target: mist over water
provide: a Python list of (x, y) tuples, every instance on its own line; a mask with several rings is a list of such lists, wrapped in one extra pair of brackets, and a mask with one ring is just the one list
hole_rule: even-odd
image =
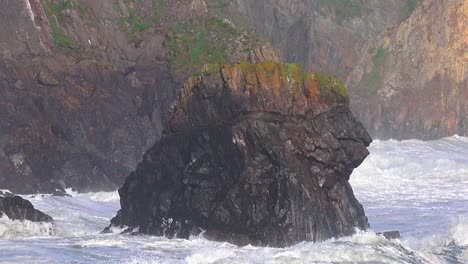
[[(375, 141), (370, 148), (371, 156), (351, 175), (351, 182), (356, 196), (363, 205), (371, 225), (371, 231), (359, 232), (353, 236), (318, 243), (304, 242), (291, 247), (282, 249), (263, 247), (239, 247), (226, 243), (208, 241), (200, 237), (184, 240), (137, 235), (99, 234), (120, 207), (118, 192), (81, 194), (72, 193), (73, 197), (54, 197), (46, 195), (26, 196), (36, 208), (53, 216), (55, 224), (23, 223), (0, 217), (0, 263), (191, 263), (356, 263), (468, 263), (468, 138), (456, 136), (435, 141)], [(400, 230), (402, 239), (389, 241), (374, 234), (378, 231)]]

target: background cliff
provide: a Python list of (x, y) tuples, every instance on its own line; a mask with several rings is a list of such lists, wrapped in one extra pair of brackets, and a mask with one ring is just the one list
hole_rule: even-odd
[(419, 0), (388, 0), (384, 1), (366, 0), (277, 0), (273, 1), (263, 0), (252, 1), (248, 0), (235, 0), (230, 2), (229, 6), (246, 16), (250, 24), (258, 34), (267, 37), (280, 52), (281, 57), (286, 61), (299, 63), (307, 69), (325, 72), (336, 75), (345, 80), (354, 68), (356, 62), (383, 33), (386, 29), (397, 25), (411, 14)]
[(468, 49), (468, 0), (439, 1), (435, 0), (396, 0), (384, 1), (362, 0), (314, 0), (308, 1), (294, 0), (258, 1), (238, 0), (231, 1), (230, 6), (246, 15), (258, 34), (266, 36), (279, 51), (282, 59), (288, 62), (299, 62), (309, 70), (316, 70), (339, 76), (350, 90), (352, 110), (364, 124), (373, 137), (404, 139), (410, 138), (431, 139), (457, 134), (468, 135), (468, 120), (467, 73)]
[(205, 63), (224, 63), (244, 60), (258, 62), (267, 59), (301, 63), (306, 70), (315, 70), (339, 76), (350, 89), (352, 109), (374, 136), (404, 138), (415, 137), (424, 139), (466, 133), (466, 29), (466, 0), (435, 1), (431, 0), (309, 0), (255, 0), (182, 0), (178, 1), (158, 0), (3, 0), (0, 6), (0, 186), (19, 192), (52, 191), (72, 186), (81, 191), (115, 189), (136, 166), (143, 154), (161, 135), (162, 125), (180, 84), (189, 76), (199, 74)]
[(456, 134), (468, 136), (468, 0), (452, 0), (444, 1), (426, 0), (421, 3), (409, 18), (400, 25), (386, 33), (377, 43), (375, 48), (358, 63), (350, 77), (349, 86), (353, 95), (351, 100), (354, 112), (374, 136), (381, 138), (409, 138), (432, 139)]

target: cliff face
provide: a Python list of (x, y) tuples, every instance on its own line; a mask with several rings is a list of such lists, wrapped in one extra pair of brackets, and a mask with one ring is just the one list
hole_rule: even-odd
[(442, 1), (428, 0), (422, 2), (408, 20), (386, 34), (371, 54), (364, 57), (363, 62), (357, 65), (350, 79), (349, 85), (352, 92), (352, 109), (373, 135), (382, 138), (391, 137), (401, 139), (409, 138), (432, 139), (455, 134), (468, 135), (468, 83), (467, 79), (468, 45), (468, 0), (456, 0)]
[[(225, 1), (211, 0), (135, 0), (4, 0), (0, 5), (0, 140), (0, 186), (16, 192), (52, 192), (58, 189), (73, 187), (80, 191), (116, 189), (136, 166), (142, 155), (159, 138), (177, 90), (187, 77), (201, 73), (204, 63), (225, 63), (246, 60), (252, 62), (281, 59), (302, 63), (305, 67), (339, 76), (352, 89), (352, 108), (375, 136), (405, 138), (409, 137), (430, 138), (466, 132), (466, 70), (463, 66), (466, 26), (462, 23), (466, 17), (466, 1), (428, 1), (400, 27), (387, 34), (377, 48), (371, 49), (385, 28), (397, 25), (411, 14), (418, 0), (326, 0)], [(417, 110), (412, 106), (414, 101), (428, 101), (432, 107), (419, 104)], [(263, 35), (269, 40), (258, 40)], [(254, 28), (248, 32), (242, 28)]]
[(376, 40), (383, 34), (386, 29), (397, 25), (411, 13), (418, 0), (388, 0), (384, 1), (366, 0), (260, 0), (253, 1), (246, 0), (234, 0), (229, 6), (245, 15), (257, 33), (266, 37), (279, 50), (284, 61), (299, 63), (309, 70), (315, 70), (339, 76), (342, 80), (346, 80), (359, 58), (366, 53)]
[(204, 230), (207, 238), (244, 245), (248, 244), (278, 246), (290, 245), (304, 240), (315, 241), (352, 234), (356, 228), (366, 229), (368, 224), (362, 207), (356, 199), (348, 182), (352, 170), (360, 164), (368, 154), (367, 147), (371, 140), (361, 124), (355, 120), (347, 106), (348, 102), (346, 91), (341, 82), (335, 78), (315, 73), (303, 74), (299, 65), (268, 62), (253, 64), (245, 62), (239, 64), (207, 65), (201, 77), (189, 79), (181, 91), (167, 124), (164, 136), (145, 154), (144, 158), (119, 191), (121, 198), (121, 209), (112, 221), (112, 226), (126, 225), (132, 231), (136, 226), (141, 233), (187, 238)]
[(120, 186), (126, 176), (133, 170), (143, 154), (160, 136), (165, 115), (175, 97), (177, 84), (188, 76), (201, 71), (204, 62), (223, 62), (243, 60), (259, 61), (266, 58), (275, 59), (275, 52), (265, 43), (256, 42), (227, 22), (210, 14), (204, 1), (162, 1), (144, 0), (140, 1), (48, 0), (5, 0), (0, 7), (0, 101), (0, 186), (15, 192), (52, 192), (58, 189), (72, 187), (80, 191), (111, 190)]

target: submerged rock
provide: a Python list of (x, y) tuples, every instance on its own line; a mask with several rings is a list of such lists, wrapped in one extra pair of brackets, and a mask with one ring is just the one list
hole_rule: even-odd
[(361, 124), (354, 119), (347, 105), (348, 101), (345, 88), (338, 79), (315, 73), (303, 73), (299, 65), (265, 62), (258, 64), (241, 63), (232, 65), (208, 65), (201, 77), (190, 79), (182, 89), (165, 130), (165, 135), (145, 155), (143, 160), (118, 191), (121, 197), (121, 209), (110, 225), (128, 226), (130, 231), (137, 227), (141, 233), (183, 238), (203, 232), (206, 238), (243, 245), (247, 244), (277, 246), (286, 246), (302, 241), (315, 241), (352, 234), (356, 228), (367, 229), (368, 223), (363, 208), (356, 199), (348, 181), (352, 170), (360, 164), (368, 154), (367, 147), (372, 141)]
[(0, 218), (4, 214), (12, 220), (28, 220), (34, 222), (51, 222), (54, 220), (50, 216), (34, 208), (34, 207), (29, 201), (18, 196), (8, 197), (0, 197)]

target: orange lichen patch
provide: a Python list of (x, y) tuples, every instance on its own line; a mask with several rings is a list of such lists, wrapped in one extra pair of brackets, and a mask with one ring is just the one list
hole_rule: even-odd
[(80, 104), (79, 100), (60, 90), (57, 90), (53, 92), (53, 96), (64, 106), (71, 111), (76, 111), (80, 109)]
[[(263, 108), (275, 111), (292, 107), (294, 112), (303, 112), (313, 105), (320, 105), (329, 101), (343, 102), (343, 99), (347, 101), (346, 89), (340, 81), (335, 77), (330, 76), (314, 72), (303, 73), (300, 64), (282, 64), (278, 62), (270, 61), (265, 61), (254, 64), (243, 61), (236, 64), (213, 64), (205, 65), (203, 70), (204, 74), (200, 80), (207, 86), (212, 86), (213, 82), (217, 82), (214, 74), (220, 72), (223, 81), (227, 87), (238, 95), (250, 97), (250, 101), (253, 105), (257, 104)], [(195, 86), (194, 79), (189, 79), (185, 86)]]
[(223, 78), (231, 90), (238, 91), (240, 92), (243, 91), (241, 86), (240, 83), (241, 72), (240, 68), (236, 65), (228, 64), (222, 65), (221, 70), (221, 71)]
[(266, 71), (261, 64), (256, 64), (255, 67), (255, 74), (256, 72), (258, 82), (260, 86), (260, 89), (269, 89), (269, 78)]
[(238, 64), (244, 76), (244, 79), (246, 84), (246, 88), (247, 90), (251, 90), (253, 92), (258, 92), (258, 89), (256, 89), (258, 85), (258, 81), (256, 73), (254, 64), (251, 64), (247, 62), (242, 62)]
[(279, 65), (277, 62), (269, 61), (264, 61), (259, 64), (259, 68), (261, 66), (264, 70), (266, 74), (266, 78), (265, 83), (267, 83), (268, 88), (272, 90), (275, 96), (280, 96), (280, 90), (282, 86), (282, 81), (280, 72)]
[(308, 98), (310, 98), (316, 101), (319, 97), (319, 83), (315, 73), (311, 72), (304, 74), (304, 80), (305, 96)]

